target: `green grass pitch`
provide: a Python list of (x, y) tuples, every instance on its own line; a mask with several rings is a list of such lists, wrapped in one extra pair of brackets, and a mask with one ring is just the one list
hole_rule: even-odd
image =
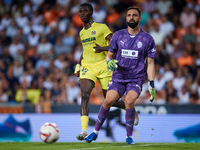
[(3, 142), (1, 143), (0, 144), (0, 150), (200, 150), (200, 143), (137, 143), (134, 145), (128, 145), (125, 143), (103, 143), (97, 142), (92, 143), (76, 142), (69, 143), (67, 142), (60, 142), (49, 144), (44, 143), (40, 142)]

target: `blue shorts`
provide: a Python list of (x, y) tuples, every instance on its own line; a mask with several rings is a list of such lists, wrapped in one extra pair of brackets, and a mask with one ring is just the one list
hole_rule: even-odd
[(111, 81), (108, 85), (108, 91), (110, 90), (114, 90), (118, 92), (119, 96), (122, 97), (126, 91), (127, 94), (130, 90), (131, 90), (135, 91), (138, 95), (139, 98), (139, 94), (140, 96), (142, 89), (142, 85), (146, 82), (144, 81), (140, 81), (134, 82), (136, 81), (130, 82), (125, 82), (127, 83), (119, 82)]

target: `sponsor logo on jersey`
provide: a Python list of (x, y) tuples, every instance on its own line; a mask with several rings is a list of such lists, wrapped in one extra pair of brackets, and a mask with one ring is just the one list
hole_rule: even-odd
[(156, 50), (154, 47), (151, 51), (151, 52), (155, 52)]
[(120, 41), (123, 45), (124, 45), (124, 41)]
[(127, 58), (137, 59), (138, 57), (138, 51), (137, 50), (133, 50), (123, 49), (122, 50), (121, 56)]
[(137, 45), (138, 48), (141, 48), (142, 46), (142, 42), (138, 42)]
[(96, 31), (92, 31), (91, 34), (91, 35), (95, 35), (96, 33)]
[(137, 84), (136, 83), (136, 87), (138, 87), (141, 92), (141, 87)]
[(86, 39), (81, 40), (82, 43), (85, 43), (90, 42), (96, 40), (96, 38), (95, 37), (91, 37)]

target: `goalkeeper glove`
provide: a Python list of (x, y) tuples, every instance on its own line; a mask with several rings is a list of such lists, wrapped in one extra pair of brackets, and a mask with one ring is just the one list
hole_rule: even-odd
[(118, 60), (114, 59), (110, 60), (110, 58), (107, 62), (107, 67), (109, 71), (113, 71), (117, 70), (118, 65), (115, 63), (118, 63)]
[(81, 67), (80, 64), (77, 64), (74, 72), (76, 74), (79, 72)]
[(154, 81), (149, 81), (148, 84), (148, 89), (151, 96), (150, 99), (151, 102), (153, 102), (155, 97), (156, 92), (154, 86)]

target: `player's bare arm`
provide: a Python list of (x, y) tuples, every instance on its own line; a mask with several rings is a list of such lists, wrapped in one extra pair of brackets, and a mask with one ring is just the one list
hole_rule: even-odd
[[(95, 53), (99, 53), (104, 51), (108, 51), (108, 47), (110, 46), (102, 47), (96, 43), (95, 42), (95, 47), (94, 45), (93, 49)], [(106, 40), (110, 41), (112, 37), (113, 34), (109, 34), (106, 38)]]
[(156, 91), (155, 90), (154, 83), (155, 73), (155, 69), (154, 58), (148, 58), (147, 61), (147, 74), (149, 79), (148, 84), (149, 85), (148, 89), (151, 96), (150, 99), (151, 102), (153, 102), (155, 97)]
[(148, 58), (147, 61), (147, 73), (149, 81), (153, 81), (155, 77), (155, 67), (154, 58)]

